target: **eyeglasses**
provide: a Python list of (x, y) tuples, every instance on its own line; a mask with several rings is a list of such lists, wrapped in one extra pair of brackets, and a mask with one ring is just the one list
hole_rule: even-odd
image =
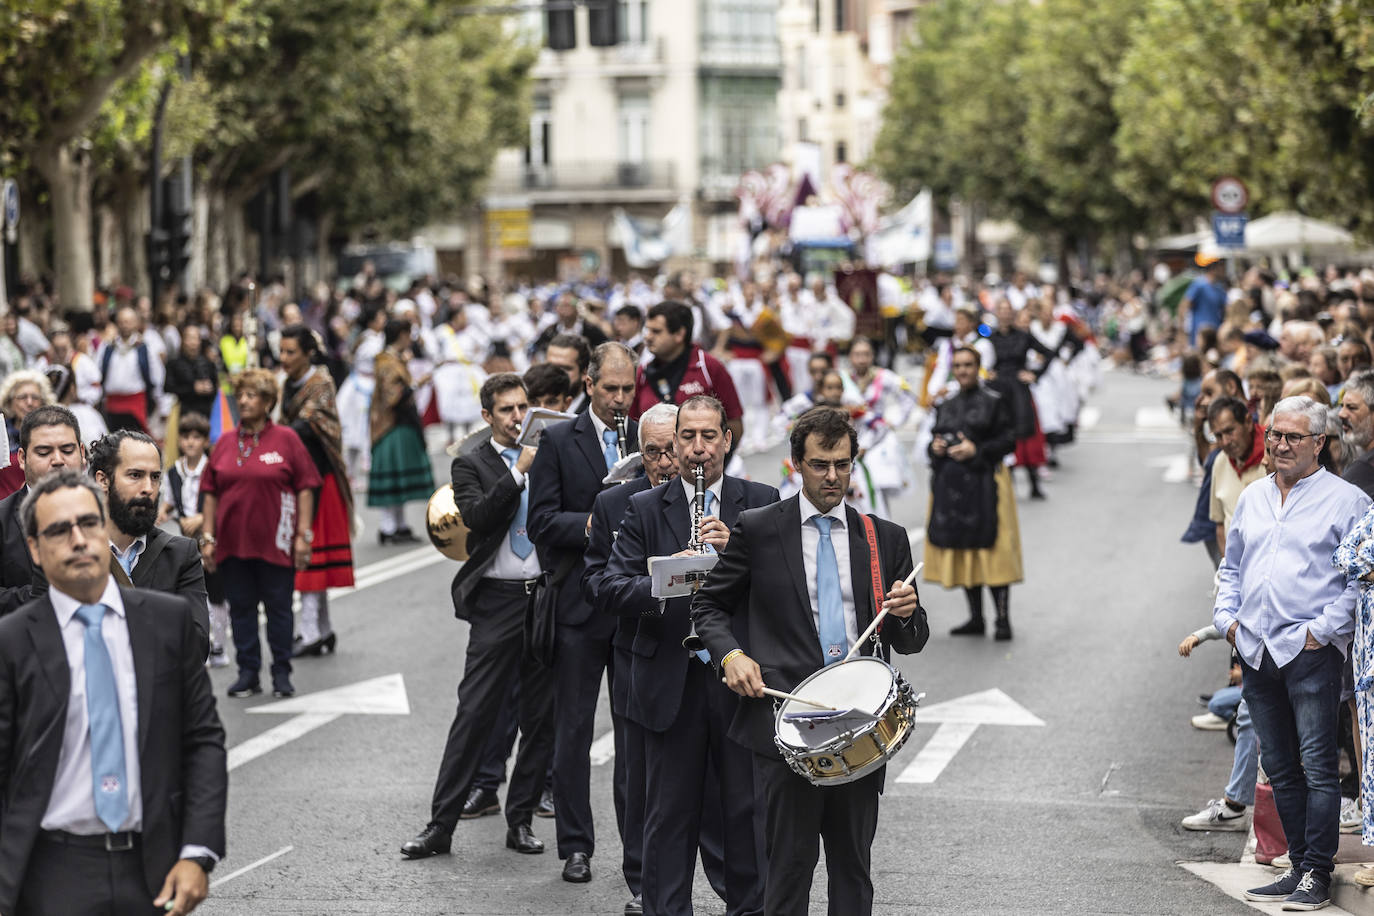
[(1265, 430), (1266, 441), (1272, 444), (1277, 444), (1280, 440), (1285, 441), (1290, 448), (1296, 448), (1303, 440), (1325, 434), (1300, 434), (1292, 432), (1279, 432), (1270, 427)]
[(827, 474), (829, 470), (833, 468), (836, 473), (840, 475), (850, 473), (853, 463), (851, 459), (834, 461), (808, 460), (805, 463), (815, 474), (823, 476)]
[(651, 446), (641, 448), (641, 455), (651, 463), (655, 463), (665, 456), (672, 460), (676, 460), (676, 454), (674, 450), (670, 449), (662, 449)]
[(99, 514), (88, 514), (79, 517), (74, 521), (69, 520), (55, 523), (44, 528), (39, 534), (42, 538), (53, 541), (69, 538), (73, 529), (79, 527), (84, 535), (93, 536), (104, 527), (104, 521)]

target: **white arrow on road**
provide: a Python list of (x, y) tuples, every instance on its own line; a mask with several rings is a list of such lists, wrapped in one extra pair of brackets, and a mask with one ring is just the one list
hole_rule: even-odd
[(251, 714), (268, 714), (291, 715), (290, 719), (230, 749), (228, 753), (228, 769), (233, 770), (347, 714), (388, 715), (409, 715), (410, 709), (402, 675), (397, 673), (275, 702), (261, 705), (246, 710)]
[(1045, 722), (1014, 701), (999, 689), (994, 688), (916, 710), (916, 722), (940, 722), (935, 735), (923, 746), (915, 758), (895, 780), (899, 783), (933, 783), (980, 725), (1034, 726), (1043, 727)]

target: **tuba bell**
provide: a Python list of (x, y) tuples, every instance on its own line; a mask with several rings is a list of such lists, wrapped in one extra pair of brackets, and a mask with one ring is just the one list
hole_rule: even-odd
[(455, 500), (451, 483), (439, 487), (429, 500), (426, 513), (426, 527), (431, 544), (445, 556), (456, 561), (468, 560), (467, 541), (468, 529), (463, 521)]

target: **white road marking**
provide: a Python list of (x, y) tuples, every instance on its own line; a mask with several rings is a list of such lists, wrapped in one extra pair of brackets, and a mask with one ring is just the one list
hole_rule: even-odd
[(592, 766), (598, 766), (611, 762), (614, 758), (614, 730), (607, 732), (596, 739), (590, 747), (590, 762)]
[(294, 850), (294, 846), (289, 845), (273, 853), (213, 881), (208, 885), (212, 889), (218, 887)]
[(928, 784), (934, 782), (980, 725), (995, 725), (1044, 727), (1045, 723), (999, 689), (994, 688), (916, 710), (916, 723), (931, 722), (941, 723), (936, 733), (918, 753), (916, 757), (897, 778), (898, 783)]
[(1091, 405), (1085, 405), (1080, 409), (1077, 426), (1079, 430), (1088, 430), (1093, 428), (1100, 422), (1101, 416), (1101, 411), (1098, 407)]
[(341, 713), (305, 715), (297, 716), (246, 741), (229, 749), (227, 768), (230, 772), (238, 767), (279, 748), (340, 717)]
[(1135, 426), (1144, 429), (1180, 429), (1179, 414), (1164, 406), (1149, 406), (1139, 408), (1135, 415)]

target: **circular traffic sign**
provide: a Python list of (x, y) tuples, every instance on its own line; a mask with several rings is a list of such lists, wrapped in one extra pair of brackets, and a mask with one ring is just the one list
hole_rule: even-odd
[(1242, 180), (1233, 176), (1224, 176), (1214, 181), (1211, 188), (1211, 201), (1216, 209), (1227, 214), (1236, 214), (1244, 211), (1249, 201), (1248, 189)]

